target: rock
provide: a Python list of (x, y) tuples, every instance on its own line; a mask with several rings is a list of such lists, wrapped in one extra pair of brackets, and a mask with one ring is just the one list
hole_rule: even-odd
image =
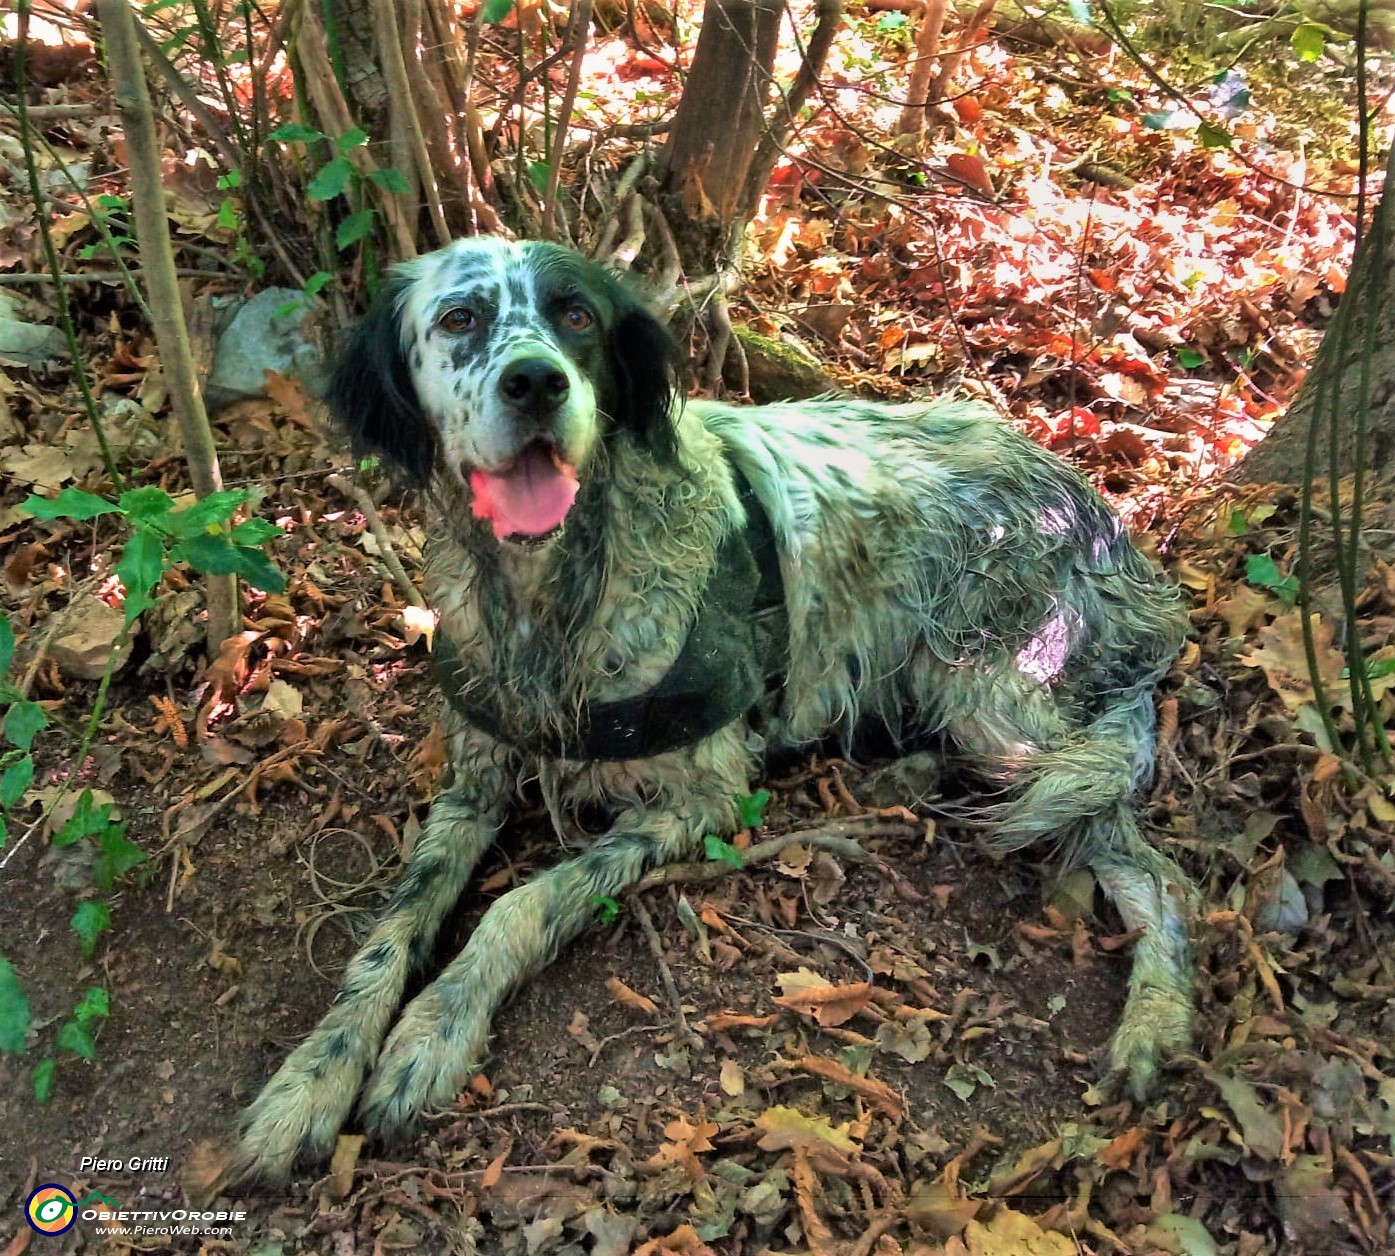
[(732, 330), (744, 350), (748, 363), (750, 397), (757, 404), (788, 400), (800, 400), (837, 390), (837, 385), (823, 370), (817, 358), (792, 338), (773, 339), (756, 332), (748, 326), (737, 324)]
[[(95, 595), (87, 594), (76, 599), (63, 614), (64, 618), (48, 646), (48, 654), (63, 674), (76, 678), (94, 680), (101, 678), (123, 627), (124, 616), (121, 610), (109, 606)], [(129, 637), (124, 644), (117, 664), (118, 670), (130, 653), (131, 643)]]
[(53, 358), (66, 358), (68, 354), (67, 340), (62, 330), (52, 325), (31, 323), (0, 313), (0, 361), (33, 369), (39, 368)]
[(265, 371), (299, 379), (307, 391), (317, 395), (323, 371), (321, 352), (309, 338), (306, 331), (313, 304), (297, 289), (274, 287), (262, 291), (239, 307), (217, 341), (213, 369), (205, 395), (210, 410), (218, 410), (236, 401), (264, 396)]

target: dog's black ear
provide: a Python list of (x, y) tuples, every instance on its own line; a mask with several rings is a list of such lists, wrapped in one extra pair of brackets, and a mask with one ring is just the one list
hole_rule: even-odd
[(385, 282), (367, 313), (347, 335), (337, 354), (326, 393), (326, 404), (349, 437), (356, 455), (379, 455), (397, 475), (416, 487), (427, 484), (437, 455), (437, 432), (420, 407), (403, 341), (399, 305), (406, 281), (398, 279)]
[(678, 396), (680, 361), (678, 345), (666, 326), (631, 293), (621, 290), (617, 300), (617, 317), (609, 344), (610, 363), (616, 394), (612, 416), (661, 462), (672, 462), (677, 454), (675, 402)]

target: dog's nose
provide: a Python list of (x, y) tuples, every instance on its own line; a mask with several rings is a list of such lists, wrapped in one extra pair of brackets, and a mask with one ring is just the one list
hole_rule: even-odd
[(509, 403), (522, 410), (541, 410), (555, 405), (565, 397), (569, 390), (568, 378), (555, 362), (540, 358), (520, 359), (509, 365), (500, 376), (499, 391)]

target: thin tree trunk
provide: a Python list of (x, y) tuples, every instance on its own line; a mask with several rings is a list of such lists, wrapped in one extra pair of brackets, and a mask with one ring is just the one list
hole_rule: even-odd
[[(99, 0), (98, 8), (116, 101), (122, 118), (130, 161), (133, 208), (140, 254), (164, 377), (169, 389), (171, 406), (182, 436), (191, 482), (199, 498), (221, 489), (222, 480), (215, 444), (200, 391), (184, 318), (168, 230), (159, 146), (136, 34), (135, 19), (126, 0)], [(221, 643), (241, 628), (236, 576), (205, 575), (208, 611), (208, 660), (216, 659)]]
[(919, 135), (923, 130), (934, 67), (949, 0), (929, 0), (922, 14), (914, 51), (914, 61), (907, 91), (907, 97), (898, 124), (898, 131), (904, 134)]
[[(1250, 482), (1302, 482), (1308, 429), (1320, 398), (1331, 398), (1333, 385), (1339, 390), (1335, 433), (1327, 433), (1332, 408), (1329, 400), (1316, 420), (1324, 426), (1320, 439), (1319, 472), (1327, 471), (1330, 445), (1335, 442), (1338, 468), (1345, 473), (1354, 469), (1363, 358), (1370, 357), (1365, 467), (1383, 481), (1395, 478), (1395, 289), (1395, 151), (1393, 147), (1386, 170), (1385, 189), (1374, 219), (1354, 257), (1345, 296), (1321, 344), (1312, 367), (1292, 405), (1269, 434), (1241, 463), (1238, 478)], [(1375, 302), (1375, 344), (1368, 344), (1367, 319)], [(1344, 336), (1333, 334), (1344, 323)]]

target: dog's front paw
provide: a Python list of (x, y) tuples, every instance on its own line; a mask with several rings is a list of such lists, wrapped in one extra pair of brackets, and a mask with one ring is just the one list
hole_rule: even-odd
[(1131, 991), (1120, 1023), (1110, 1043), (1108, 1061), (1109, 1089), (1126, 1090), (1139, 1103), (1145, 1102), (1153, 1088), (1160, 1064), (1190, 1045), (1193, 1009), (1190, 998), (1177, 991), (1158, 986), (1145, 986)]
[(336, 1050), (337, 1040), (323, 1042), (313, 1036), (294, 1051), (239, 1119), (238, 1136), (223, 1173), (223, 1181), (229, 1185), (251, 1181), (283, 1183), (297, 1164), (322, 1164), (328, 1161), (338, 1133), (348, 1116), (362, 1079), (363, 1066)]
[(390, 1035), (367, 1082), (358, 1111), (364, 1129), (389, 1139), (406, 1131), (423, 1111), (447, 1107), (479, 1068), (484, 1052), (485, 1029), (473, 1027), (470, 1016), (453, 1016), (446, 1010), (451, 1002), (428, 989), (407, 1008)]

